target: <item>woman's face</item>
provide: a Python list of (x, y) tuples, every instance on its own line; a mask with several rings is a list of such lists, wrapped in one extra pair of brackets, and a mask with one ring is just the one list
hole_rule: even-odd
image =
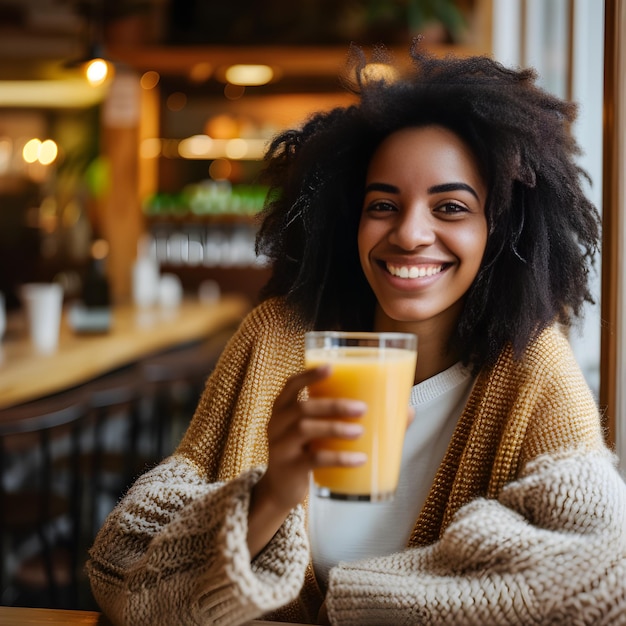
[(365, 195), (358, 233), (359, 257), (366, 277), (377, 298), (381, 314), (394, 322), (415, 323), (441, 321), (445, 326), (455, 325), (462, 309), (463, 299), (478, 272), (486, 245), (488, 229), (485, 211), (487, 188), (473, 153), (461, 138), (445, 127), (433, 126), (405, 128), (388, 136), (376, 150), (368, 168)]

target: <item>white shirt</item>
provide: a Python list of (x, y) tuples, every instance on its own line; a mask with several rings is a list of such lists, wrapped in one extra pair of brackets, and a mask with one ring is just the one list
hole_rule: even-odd
[(469, 397), (474, 379), (468, 369), (459, 363), (412, 388), (410, 402), (415, 409), (415, 418), (407, 430), (404, 442), (398, 488), (393, 500), (375, 503), (344, 501), (317, 497), (311, 492), (309, 503), (309, 532), (313, 564), (318, 582), (325, 588), (329, 569), (341, 561), (355, 561), (359, 559), (390, 554), (405, 549), (415, 523), (452, 436), (453, 431)]

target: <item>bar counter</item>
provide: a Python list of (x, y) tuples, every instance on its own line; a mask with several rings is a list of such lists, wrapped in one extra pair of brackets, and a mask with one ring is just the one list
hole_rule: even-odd
[(68, 325), (68, 313), (64, 311), (58, 349), (52, 354), (38, 354), (31, 345), (23, 314), (15, 313), (9, 319), (6, 333), (0, 344), (0, 409), (37, 399), (84, 383), (108, 372), (139, 360), (144, 357), (185, 343), (203, 339), (226, 327), (237, 323), (251, 307), (246, 297), (228, 293), (215, 303), (202, 303), (197, 300), (184, 300), (179, 307), (171, 309), (161, 308), (139, 309), (129, 304), (113, 307), (111, 329), (105, 334), (77, 334)]
[[(5, 626), (38, 626), (42, 625), (51, 626), (112, 626), (110, 622), (99, 612), (49, 609), (0, 607), (0, 625)], [(245, 626), (276, 626), (276, 622), (271, 622), (260, 620), (253, 620)]]

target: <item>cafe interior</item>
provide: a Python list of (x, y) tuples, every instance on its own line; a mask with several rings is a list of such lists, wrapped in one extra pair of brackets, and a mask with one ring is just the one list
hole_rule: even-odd
[[(536, 67), (543, 87), (582, 103), (579, 124), (573, 130), (584, 150), (580, 163), (591, 175), (589, 194), (602, 212), (605, 232), (595, 285), (597, 302), (571, 337), (572, 346), (606, 419), (606, 436), (621, 458), (626, 459), (626, 401), (622, 383), (626, 378), (625, 188), (626, 56), (622, 35), (626, 32), (626, 12), (620, 0), (232, 0), (228, 2), (156, 0), (0, 0), (0, 471), (0, 606), (97, 611), (84, 572), (87, 550), (109, 511), (137, 476), (172, 451), (190, 419), (204, 383), (231, 334), (256, 301), (270, 270), (253, 243), (267, 192), (259, 180), (266, 144), (278, 130), (299, 124), (311, 112), (351, 103), (346, 55), (352, 42), (369, 54), (382, 44), (400, 63), (414, 38), (436, 55), (488, 54), (509, 65)], [(37, 298), (47, 298), (50, 285), (61, 286), (57, 322), (38, 318)], [(36, 338), (35, 325), (53, 324), (52, 336)], [(49, 315), (56, 305), (39, 303)]]

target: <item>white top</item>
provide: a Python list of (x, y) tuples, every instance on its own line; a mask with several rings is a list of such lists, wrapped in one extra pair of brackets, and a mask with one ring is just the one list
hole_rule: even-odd
[(314, 569), (319, 583), (325, 588), (329, 569), (341, 561), (355, 561), (362, 558), (385, 555), (404, 550), (415, 523), (452, 436), (453, 431), (469, 397), (474, 379), (468, 369), (458, 363), (450, 368), (412, 388), (410, 403), (415, 409), (415, 418), (407, 430), (404, 443), (398, 488), (393, 500), (373, 503), (335, 500), (317, 497), (311, 493), (309, 504), (309, 533)]

